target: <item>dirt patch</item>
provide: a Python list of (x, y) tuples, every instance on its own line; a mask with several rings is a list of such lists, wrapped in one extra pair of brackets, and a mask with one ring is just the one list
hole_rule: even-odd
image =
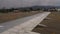
[(32, 11), (34, 12), (30, 11), (32, 12), (19, 12), (15, 13), (17, 12), (13, 13), (15, 12), (7, 13), (0, 13), (0, 23), (12, 20), (24, 17), (33, 15), (39, 13), (39, 11)]
[(53, 12), (47, 17), (52, 18), (48, 20), (44, 20), (40, 23), (43, 24), (44, 24), (48, 26), (49, 27), (44, 28), (46, 27), (42, 27), (38, 26), (32, 30), (35, 32), (37, 32), (43, 34), (60, 34), (60, 12)]

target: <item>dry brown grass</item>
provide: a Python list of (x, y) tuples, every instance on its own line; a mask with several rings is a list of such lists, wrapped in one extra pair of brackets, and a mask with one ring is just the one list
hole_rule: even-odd
[(60, 12), (52, 12), (48, 17), (52, 18), (49, 20), (44, 20), (40, 23), (47, 25), (49, 27), (44, 28), (46, 27), (41, 27), (37, 26), (33, 31), (38, 32), (42, 34), (60, 34)]
[(37, 11), (33, 11), (35, 12), (21, 12), (13, 13), (15, 12), (7, 13), (0, 13), (0, 23), (12, 20), (24, 17), (36, 14), (36, 13), (40, 13)]

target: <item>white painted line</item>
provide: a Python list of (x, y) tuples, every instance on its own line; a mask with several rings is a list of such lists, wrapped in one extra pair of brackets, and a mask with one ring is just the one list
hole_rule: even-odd
[(3, 27), (5, 26), (0, 26), (0, 28)]

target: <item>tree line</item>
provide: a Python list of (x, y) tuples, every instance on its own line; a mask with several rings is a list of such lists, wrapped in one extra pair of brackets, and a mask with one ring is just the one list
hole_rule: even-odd
[(15, 10), (19, 10), (21, 12), (25, 12), (36, 11), (41, 9), (37, 8), (34, 8), (30, 7), (28, 8), (16, 8), (4, 9), (5, 8), (1, 9), (0, 8), (0, 13), (4, 13), (13, 12)]

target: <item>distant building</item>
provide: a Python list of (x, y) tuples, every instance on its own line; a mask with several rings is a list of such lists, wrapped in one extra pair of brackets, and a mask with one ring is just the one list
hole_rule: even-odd
[(49, 9), (47, 10), (49, 11), (57, 11), (57, 8), (51, 8)]
[(18, 13), (19, 11), (20, 10), (15, 10), (12, 12)]
[(58, 11), (59, 12), (60, 12), (60, 8), (56, 10)]

